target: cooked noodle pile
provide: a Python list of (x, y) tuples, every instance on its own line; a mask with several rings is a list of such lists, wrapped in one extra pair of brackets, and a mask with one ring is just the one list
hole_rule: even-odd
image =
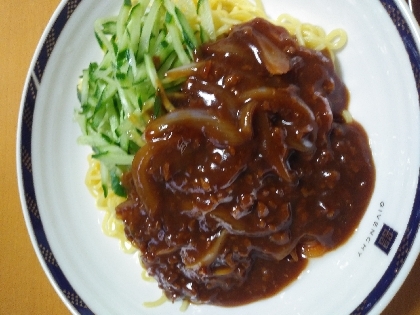
[[(262, 3), (258, 0), (254, 3), (247, 0), (209, 0), (215, 32), (218, 37), (228, 32), (232, 26), (251, 20), (257, 17), (262, 17), (286, 28), (290, 34), (295, 36), (299, 44), (317, 50), (328, 49), (332, 57), (334, 57), (334, 52), (342, 48), (347, 43), (347, 35), (343, 29), (335, 29), (327, 34), (321, 27), (307, 23), (302, 23), (297, 19), (287, 14), (283, 14), (274, 20), (269, 18), (264, 10)], [(123, 223), (115, 215), (115, 209), (116, 205), (120, 204), (124, 199), (111, 191), (106, 197), (101, 183), (101, 171), (99, 161), (89, 158), (88, 169), (85, 182), (89, 190), (96, 200), (97, 207), (105, 212), (102, 227), (105, 235), (115, 237), (119, 239), (121, 247), (124, 251), (133, 252), (136, 250), (127, 239), (124, 233)], [(196, 10), (197, 0), (188, 1), (174, 0), (174, 2), (184, 13), (192, 26), (197, 27), (197, 17)]]
[[(142, 264), (163, 290), (162, 299), (144, 304), (149, 307), (159, 305), (167, 299), (224, 305), (237, 305), (251, 302), (274, 294), (296, 278), (306, 265), (306, 258), (318, 256), (340, 245), (349, 237), (364, 211), (373, 186), (374, 170), (364, 131), (351, 117), (347, 109), (347, 90), (334, 71), (334, 53), (346, 44), (348, 35), (340, 28), (327, 33), (319, 26), (303, 23), (286, 13), (272, 20), (266, 14), (260, 1), (236, 0), (173, 0), (201, 42), (209, 41), (194, 52), (194, 62), (167, 70), (162, 79), (153, 80), (152, 62), (160, 62), (151, 58), (146, 66), (165, 113), (151, 114), (154, 96), (143, 104), (144, 116), (152, 118), (145, 130), (125, 131), (127, 135), (144, 134), (135, 141), (140, 148), (121, 180), (128, 194), (127, 198), (118, 195), (103, 183), (106, 168), (101, 169), (102, 162), (90, 157), (86, 184), (97, 202), (97, 206), (105, 212), (102, 227), (105, 234), (117, 238), (123, 250), (129, 254), (139, 250)], [(120, 12), (127, 15), (109, 20), (124, 20), (130, 12), (126, 7)], [(135, 123), (139, 112), (126, 115)], [(165, 92), (163, 84), (180, 87)], [(353, 163), (340, 163), (339, 156)], [(353, 188), (358, 185), (365, 187), (363, 192)], [(117, 25), (116, 34), (125, 33)], [(169, 1), (165, 6), (171, 12)], [(151, 3), (151, 10), (158, 8)], [(107, 31), (104, 23), (103, 35)]]
[(123, 220), (127, 237), (140, 249), (142, 261), (149, 275), (154, 277), (169, 299), (187, 299), (195, 303), (208, 303), (228, 306), (245, 304), (273, 295), (297, 277), (309, 257), (319, 256), (343, 244), (356, 228), (367, 206), (373, 189), (375, 172), (367, 137), (362, 127), (355, 120), (348, 124), (345, 114), (348, 104), (348, 91), (335, 71), (327, 46), (321, 52), (303, 46), (282, 27), (276, 26), (261, 17), (233, 26), (228, 35), (203, 45), (195, 52), (195, 63), (167, 71), (166, 80), (186, 79), (179, 91), (168, 92), (167, 96), (174, 109), (149, 123), (144, 134), (146, 144), (135, 154), (131, 171), (124, 174), (123, 183), (128, 192), (128, 199), (116, 208), (117, 216)]

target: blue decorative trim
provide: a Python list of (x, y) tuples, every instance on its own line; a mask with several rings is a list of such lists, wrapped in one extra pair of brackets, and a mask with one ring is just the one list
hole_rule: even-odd
[[(397, 276), (409, 254), (419, 229), (420, 221), (420, 177), (419, 179), (414, 202), (411, 214), (401, 242), (394, 257), (380, 280), (377, 284), (364, 300), (350, 315), (360, 315), (367, 314), (383, 296)], [(393, 0), (380, 0), (382, 4), (388, 13), (398, 31), (403, 42), (409, 57), (417, 88), (418, 93), (420, 96), (420, 56), (418, 48), (408, 25), (402, 14)]]
[(54, 48), (58, 38), (72, 14), (82, 0), (69, 0), (64, 6), (57, 18), (52, 27), (49, 31), (38, 56), (34, 70), (36, 77), (40, 83), (47, 64), (50, 56)]
[(47, 239), (39, 213), (36, 198), (33, 179), (31, 147), (32, 143), (32, 126), (38, 87), (43, 75), (50, 56), (61, 33), (70, 17), (82, 0), (69, 0), (62, 8), (47, 35), (38, 55), (33, 69), (29, 69), (34, 74), (30, 76), (24, 102), (22, 114), (22, 127), (20, 131), (20, 135), (21, 147), (20, 148), (23, 189), (26, 205), (34, 235), (36, 239), (36, 243), (48, 269), (57, 285), (70, 303), (81, 315), (93, 315), (93, 313), (78, 295), (72, 287), (66, 278), (55, 259)]

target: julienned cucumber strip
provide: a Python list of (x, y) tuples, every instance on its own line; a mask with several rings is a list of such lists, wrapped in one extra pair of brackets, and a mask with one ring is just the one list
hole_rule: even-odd
[(216, 33), (212, 17), (212, 14), (210, 4), (208, 0), (198, 0), (197, 7), (197, 13), (200, 19), (200, 38), (202, 42), (209, 41), (207, 40), (212, 40), (212, 41), (216, 39)]
[(194, 50), (206, 40), (214, 40), (214, 28), (208, 0), (199, 0), (196, 10), (197, 16), (196, 22), (187, 19), (180, 7), (191, 7), (192, 1), (186, 0), (176, 0), (179, 7), (171, 0), (144, 0), (136, 1), (124, 0), (118, 15), (99, 19), (94, 23), (94, 34), (98, 43), (104, 54), (101, 62), (92, 62), (81, 74), (77, 89), (80, 106), (76, 111), (75, 116), (82, 133), (78, 140), (80, 144), (89, 145), (94, 152), (92, 157), (100, 161), (102, 186), (106, 197), (111, 188), (117, 195), (126, 196), (120, 181), (122, 174), (129, 169), (136, 151), (144, 145), (145, 141), (142, 135), (149, 121), (173, 109), (165, 91), (178, 89), (183, 80), (163, 80), (167, 71), (191, 63), (193, 59)]

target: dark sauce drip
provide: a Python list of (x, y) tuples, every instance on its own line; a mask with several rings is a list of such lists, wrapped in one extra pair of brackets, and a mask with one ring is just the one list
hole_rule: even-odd
[(286, 30), (259, 19), (235, 27), (227, 37), (203, 46), (197, 53), (197, 67), (184, 84), (181, 92), (169, 96), (176, 110), (150, 123), (146, 132), (147, 144), (136, 154), (131, 171), (123, 179), (129, 193), (127, 201), (117, 207), (117, 214), (124, 222), (127, 237), (140, 249), (142, 261), (148, 273), (154, 277), (170, 299), (186, 298), (194, 302), (233, 306), (247, 303), (271, 296), (293, 281), (306, 266), (308, 257), (321, 255), (344, 243), (355, 230), (368, 205), (374, 187), (375, 171), (366, 133), (357, 122), (345, 123), (341, 112), (348, 107), (348, 92), (335, 72), (333, 63), (327, 52), (318, 52), (299, 46)]

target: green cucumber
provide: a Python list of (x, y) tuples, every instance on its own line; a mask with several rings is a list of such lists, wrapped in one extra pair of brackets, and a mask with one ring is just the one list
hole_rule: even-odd
[[(119, 179), (125, 171), (129, 170), (135, 154), (145, 143), (143, 133), (149, 121), (166, 112), (174, 109), (167, 96), (165, 91), (177, 91), (185, 78), (164, 81), (166, 72), (174, 68), (185, 66), (193, 62), (195, 49), (204, 41), (214, 39), (214, 28), (208, 0), (200, 0), (196, 9), (200, 21), (200, 25), (190, 25), (184, 13), (170, 0), (137, 0), (134, 4), (129, 0), (123, 0), (119, 15), (97, 19), (94, 24), (94, 34), (103, 53), (101, 62), (92, 62), (82, 72), (77, 85), (77, 95), (81, 106), (76, 110), (75, 119), (79, 125), (82, 134), (77, 141), (81, 144), (90, 146), (94, 152), (92, 157), (100, 161), (102, 185), (106, 196), (111, 188), (118, 195), (125, 195)], [(196, 35), (195, 30), (201, 30), (201, 34)], [(191, 10), (192, 1), (187, 7)]]
[(197, 7), (197, 15), (199, 16), (200, 20), (200, 35), (202, 42), (205, 42), (210, 40), (212, 41), (216, 40), (216, 34), (214, 25), (212, 15), (210, 4), (208, 0), (198, 0)]

